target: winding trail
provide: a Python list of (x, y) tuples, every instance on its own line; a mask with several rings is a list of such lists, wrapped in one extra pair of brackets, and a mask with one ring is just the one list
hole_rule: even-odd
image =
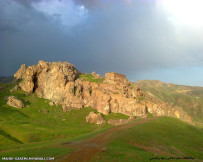
[(119, 133), (118, 132), (127, 128), (133, 127), (133, 126), (145, 123), (151, 120), (154, 120), (158, 118), (156, 117), (152, 117), (154, 118), (148, 118), (130, 122), (130, 123), (124, 125), (118, 126), (111, 128), (106, 131), (99, 134), (86, 140), (81, 141), (77, 142), (62, 143), (65, 147), (72, 148), (75, 150), (67, 155), (63, 156), (59, 159), (56, 161), (63, 162), (87, 162), (91, 160), (93, 156), (100, 152), (105, 150), (105, 148), (115, 133)]

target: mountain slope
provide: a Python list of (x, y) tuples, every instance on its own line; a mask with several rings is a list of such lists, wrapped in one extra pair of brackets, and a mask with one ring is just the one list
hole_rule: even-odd
[(180, 157), (180, 161), (186, 159), (195, 159), (196, 161), (200, 161), (200, 159), (203, 159), (203, 151), (202, 153), (203, 145), (203, 130), (190, 125), (179, 120), (174, 118), (168, 117), (160, 117), (162, 118), (157, 118), (143, 122), (139, 121), (140, 123), (133, 125), (135, 126), (127, 127), (125, 129), (111, 135), (109, 139), (108, 144), (105, 151), (101, 152), (95, 156), (93, 161), (145, 161), (149, 161), (154, 159), (161, 160), (166, 160), (170, 159), (172, 160), (176, 160)]
[(168, 102), (169, 102), (184, 109), (188, 114), (192, 116), (193, 120), (197, 122), (203, 122), (203, 87), (195, 87), (189, 86), (177, 85), (169, 83), (165, 83), (160, 81), (152, 80), (142, 80), (134, 83), (149, 95), (153, 96), (163, 101)]

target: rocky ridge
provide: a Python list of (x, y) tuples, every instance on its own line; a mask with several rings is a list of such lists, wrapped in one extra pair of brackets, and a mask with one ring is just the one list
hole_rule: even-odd
[[(125, 75), (120, 74), (111, 72), (112, 73), (106, 73), (103, 83), (92, 82), (80, 78), (81, 73), (75, 67), (75, 66), (67, 62), (45, 62), (41, 60), (37, 65), (26, 67), (26, 65), (22, 65), (20, 69), (14, 74), (15, 79), (18, 80), (23, 79), (19, 84), (22, 90), (23, 90), (30, 94), (35, 92), (38, 97), (49, 99), (52, 102), (57, 105), (62, 105), (64, 111), (75, 109), (79, 109), (85, 107), (91, 107), (97, 109), (97, 111), (103, 114), (110, 114), (111, 112), (124, 114), (129, 116), (146, 117), (149, 112), (155, 116), (169, 116), (176, 117), (188, 122), (192, 121), (191, 117), (181, 108), (176, 106), (171, 105), (162, 101), (156, 99), (144, 93), (141, 89), (131, 82), (126, 79)], [(94, 73), (92, 74), (97, 78), (101, 78), (101, 76)]]

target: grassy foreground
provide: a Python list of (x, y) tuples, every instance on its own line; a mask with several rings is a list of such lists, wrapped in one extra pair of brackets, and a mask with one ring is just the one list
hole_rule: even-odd
[[(154, 119), (147, 122), (130, 127), (126, 127), (125, 129), (119, 131), (112, 134), (108, 141), (105, 151), (101, 151), (92, 158), (91, 161), (102, 161), (100, 162), (107, 161), (120, 162), (133, 161), (143, 162), (152, 161), (184, 161), (188, 159), (190, 161), (203, 161), (203, 130), (176, 119), (169, 117), (163, 117), (161, 118)], [(0, 157), (21, 157), (25, 156), (36, 157), (55, 157), (55, 159), (59, 158), (65, 154), (67, 155), (75, 150), (70, 147), (68, 147), (65, 143), (73, 141), (81, 141), (90, 138), (92, 138), (98, 134), (107, 130), (103, 129), (95, 132), (84, 135), (71, 139), (65, 139), (55, 140), (44, 142), (38, 142), (30, 144), (25, 145), (25, 144), (19, 146), (15, 148), (10, 148), (0, 153)], [(139, 119), (136, 121), (143, 120), (145, 119)], [(112, 128), (105, 128), (110, 129)]]
[(195, 127), (179, 120), (174, 118), (168, 117), (162, 117), (133, 127), (127, 128), (123, 131), (118, 132), (114, 134), (109, 142), (107, 147), (107, 151), (102, 152), (95, 156), (91, 161), (114, 161), (118, 162), (129, 161), (135, 162), (134, 161), (168, 161), (168, 160), (175, 161), (184, 161), (188, 159), (196, 161), (203, 161), (203, 130)]

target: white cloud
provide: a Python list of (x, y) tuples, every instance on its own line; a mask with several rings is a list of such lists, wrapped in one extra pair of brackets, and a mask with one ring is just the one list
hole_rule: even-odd
[(157, 2), (158, 6), (165, 10), (168, 14), (169, 15), (169, 19), (176, 25), (184, 27), (186, 26), (188, 27), (197, 29), (198, 28), (202, 28), (203, 26), (203, 21), (202, 17), (203, 13), (202, 6), (203, 8), (203, 1), (201, 0), (157, 0)]

